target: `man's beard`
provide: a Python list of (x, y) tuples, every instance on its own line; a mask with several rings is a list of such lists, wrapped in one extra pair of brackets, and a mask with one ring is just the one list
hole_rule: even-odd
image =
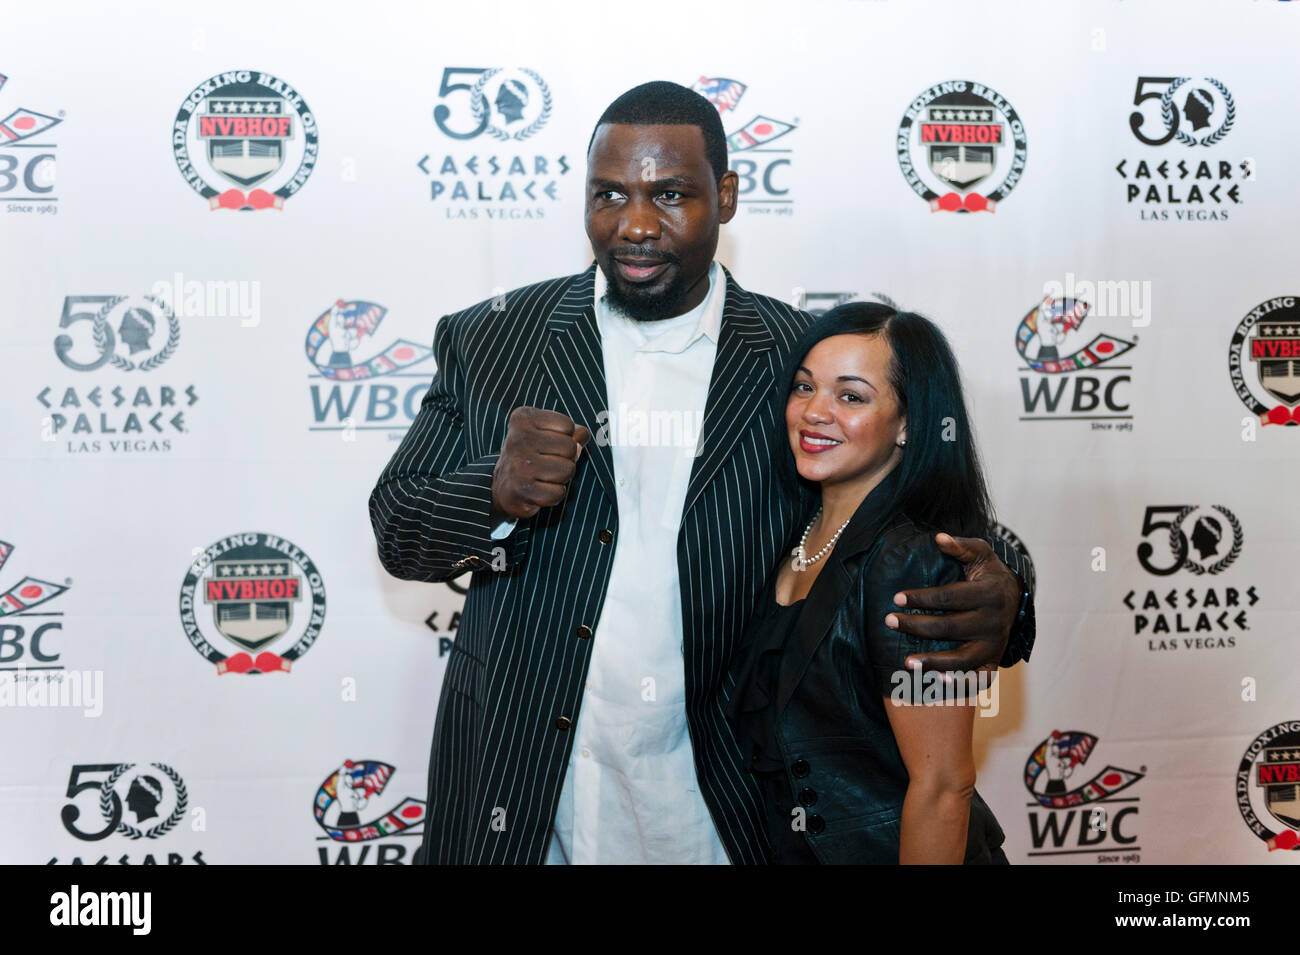
[[(620, 285), (620, 279), (613, 272), (615, 267), (612, 255), (609, 259), (610, 267), (600, 266), (606, 277), (606, 290), (604, 298), (610, 307), (635, 321), (656, 321), (682, 314), (689, 289), (680, 268), (680, 261), (673, 257), (667, 260), (678, 267), (666, 286), (649, 290), (633, 284), (627, 292)], [(616, 254), (629, 255), (632, 250), (618, 250)]]

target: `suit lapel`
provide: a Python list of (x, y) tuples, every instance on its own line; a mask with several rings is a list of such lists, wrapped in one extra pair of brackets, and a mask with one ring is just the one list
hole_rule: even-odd
[(588, 429), (592, 435), (583, 451), (583, 458), (591, 461), (601, 485), (611, 502), (616, 500), (613, 479), (612, 455), (608, 443), (597, 443), (596, 437), (608, 414), (608, 400), (602, 346), (594, 309), (595, 263), (577, 277), (548, 319), (546, 343), (542, 355), (542, 365), (563, 406), (557, 409)]
[(722, 267), (727, 283), (718, 344), (707, 395), (699, 448), (690, 477), (683, 509), (683, 526), (695, 501), (731, 453), (754, 417), (767, 403), (768, 391), (775, 379), (774, 340), (758, 313), (752, 297), (737, 284), (728, 270)]

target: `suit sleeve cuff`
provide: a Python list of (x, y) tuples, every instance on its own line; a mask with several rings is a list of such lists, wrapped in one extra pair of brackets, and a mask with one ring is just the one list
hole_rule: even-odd
[(479, 458), (457, 471), (452, 478), (459, 496), (481, 502), (464, 533), (457, 534), (451, 568), (455, 573), (488, 569), (502, 571), (519, 564), (523, 559), (530, 530), (526, 522), (520, 528), (518, 520), (493, 523), (490, 512), (491, 508), (493, 471), (500, 457), (499, 453), (492, 453)]

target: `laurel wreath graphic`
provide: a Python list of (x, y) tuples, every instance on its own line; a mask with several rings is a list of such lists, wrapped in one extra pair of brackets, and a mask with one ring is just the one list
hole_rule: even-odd
[[(143, 371), (150, 371), (165, 362), (174, 352), (179, 342), (180, 334), (179, 324), (171, 308), (164, 301), (154, 296), (143, 296), (144, 299), (154, 305), (159, 314), (167, 319), (169, 331), (167, 341), (163, 348), (138, 364), (115, 353), (110, 356), (110, 363), (117, 369), (128, 372), (138, 368)], [(115, 296), (110, 299), (96, 315), (94, 324), (93, 337), (94, 342), (101, 355), (107, 351), (108, 326), (107, 317), (120, 303), (126, 300), (129, 296)]]
[(1197, 575), (1218, 574), (1234, 562), (1240, 554), (1243, 538), (1243, 532), (1240, 523), (1228, 509), (1220, 505), (1212, 505), (1213, 509), (1222, 514), (1233, 529), (1233, 545), (1229, 552), (1220, 560), (1208, 566), (1201, 564), (1190, 556), (1187, 545), (1188, 538), (1181, 531), (1181, 526), (1186, 517), (1198, 508), (1194, 504), (1182, 508), (1172, 523), (1170, 534), (1171, 548), (1179, 559), (1182, 566)]
[[(151, 765), (165, 774), (172, 782), (176, 790), (176, 805), (172, 813), (158, 825), (146, 830), (142, 830), (124, 821), (120, 822), (116, 832), (134, 840), (142, 838), (156, 838), (165, 834), (175, 827), (184, 817), (188, 802), (188, 791), (179, 774), (165, 764), (153, 763)], [(125, 763), (119, 765), (102, 784), (99, 801), (101, 812), (106, 821), (113, 818), (113, 788), (120, 777), (136, 764)]]
[[(537, 85), (542, 95), (543, 108), (537, 119), (524, 128), (513, 133), (509, 133), (491, 124), (487, 125), (485, 131), (493, 137), (501, 141), (515, 140), (520, 141), (528, 138), (540, 130), (548, 122), (552, 109), (552, 97), (548, 86), (538, 73), (531, 69), (521, 68), (520, 71), (531, 78)], [(501, 72), (501, 68), (493, 68), (482, 75), (472, 88), (470, 94), (472, 112), (476, 122), (481, 124), (485, 122), (485, 116), (490, 116), (489, 107), (483, 92), (487, 82), (495, 75)]]
[[(1218, 129), (1199, 139), (1180, 130), (1175, 133), (1175, 138), (1181, 143), (1188, 146), (1212, 146), (1224, 138), (1235, 122), (1235, 101), (1224, 84), (1214, 78), (1206, 77), (1206, 81), (1220, 91), (1224, 98), (1226, 109), (1226, 118)], [(1190, 80), (1190, 77), (1179, 77), (1169, 86), (1161, 98), (1161, 117), (1167, 129), (1172, 129), (1175, 121), (1173, 99), (1174, 95), (1179, 87)]]

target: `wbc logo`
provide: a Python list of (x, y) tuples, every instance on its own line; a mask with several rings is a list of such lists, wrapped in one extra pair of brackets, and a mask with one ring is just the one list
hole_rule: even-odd
[(344, 759), (322, 782), (316, 792), (313, 809), (316, 822), (326, 835), (317, 837), (327, 844), (317, 846), (320, 865), (406, 864), (407, 848), (414, 848), (415, 843), (402, 844), (402, 840), (421, 839), (428, 810), (425, 800), (409, 796), (402, 798), (390, 784), (397, 770), (394, 765), (374, 759)]
[(1058, 298), (1048, 295), (1021, 317), (1015, 334), (1015, 348), (1023, 365), (1020, 380), (1024, 411), (1021, 421), (1090, 420), (1094, 429), (1112, 427), (1110, 420), (1127, 422), (1131, 419), (1130, 406), (1120, 392), (1120, 386), (1129, 386), (1131, 366), (1114, 362), (1134, 348), (1137, 343), (1102, 332), (1086, 338), (1082, 328), (1092, 308), (1086, 301), (1070, 297)]
[(338, 299), (331, 308), (320, 315), (308, 331), (305, 344), (306, 355), (323, 377), (333, 380), (348, 381), (370, 378), (398, 372), (431, 356), (433, 350), (422, 344), (399, 338), (381, 352), (366, 360), (356, 362), (354, 354), (362, 341), (375, 335), (387, 312), (387, 308), (373, 302)]
[[(56, 117), (24, 107), (12, 109), (0, 119), (0, 198), (7, 200), (3, 210), (9, 213), (54, 213), (57, 209), (57, 196), (53, 195), (55, 187), (57, 145), (49, 141), (45, 134), (64, 120)], [(0, 73), (0, 90), (5, 86), (8, 78)]]
[[(314, 801), (314, 813), (317, 822), (332, 840), (340, 842), (368, 841), (395, 834), (424, 823), (426, 813), (426, 802), (412, 797), (405, 797), (389, 811), (380, 811), (373, 803), (383, 793), (395, 771), (395, 767), (382, 761), (348, 759), (321, 783)], [(363, 823), (360, 814), (369, 808), (373, 821)]]
[[(783, 143), (774, 147), (770, 144), (797, 129), (798, 119), (786, 122), (758, 112), (750, 119), (726, 134), (731, 169), (740, 177), (739, 202), (746, 205), (752, 213), (792, 214), (792, 200), (789, 196), (790, 187), (782, 185), (792, 162), (792, 150)], [(690, 87), (712, 103), (726, 125), (729, 114), (738, 119), (737, 109), (748, 88), (744, 83), (732, 78), (701, 76)]]
[[(13, 110), (0, 121), (0, 145), (11, 145), (41, 133), (63, 120), (26, 108), (20, 107)], [(0, 89), (7, 81), (7, 77), (0, 74)]]
[[(26, 576), (0, 595), (0, 617), (23, 613), (62, 594), (69, 587)], [(0, 540), (0, 568), (4, 567), (15, 546)]]
[(356, 430), (383, 431), (400, 438), (418, 413), (419, 406), (428, 389), (431, 372), (409, 369), (433, 356), (432, 348), (400, 336), (384, 346), (374, 340), (389, 310), (374, 301), (340, 299), (318, 315), (307, 330), (304, 351), (313, 368), (310, 389), (313, 419), (312, 431), (342, 431), (345, 440), (354, 440)]
[(1139, 862), (1138, 829), (1139, 801), (1131, 789), (1146, 776), (1146, 765), (1134, 771), (1107, 763), (1104, 769), (1090, 775), (1087, 766), (1098, 744), (1098, 736), (1081, 730), (1054, 730), (1033, 748), (1024, 766), (1022, 778), (1029, 797), (1030, 856), (1049, 858), (1094, 855), (1097, 863)]

